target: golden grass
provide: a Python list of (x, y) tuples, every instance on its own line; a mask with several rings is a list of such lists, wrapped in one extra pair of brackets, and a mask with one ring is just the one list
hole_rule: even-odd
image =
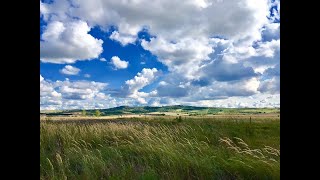
[(251, 156), (256, 158), (264, 162), (272, 161), (275, 162), (280, 162), (280, 150), (273, 148), (269, 146), (264, 146), (264, 148), (258, 149), (251, 149), (248, 144), (245, 143), (241, 138), (237, 137), (233, 137), (234, 141), (227, 137), (224, 137), (219, 139), (219, 142), (225, 145), (226, 145), (227, 148), (233, 150), (237, 153)]

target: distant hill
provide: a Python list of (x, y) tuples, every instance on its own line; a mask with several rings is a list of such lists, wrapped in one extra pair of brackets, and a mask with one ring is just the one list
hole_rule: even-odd
[[(280, 108), (226, 108), (204, 107), (188, 106), (178, 105), (172, 106), (164, 106), (160, 107), (146, 106), (138, 106), (134, 107), (126, 106), (122, 106), (106, 109), (99, 109), (102, 115), (113, 115), (136, 114), (142, 114), (167, 112), (180, 113), (186, 113), (190, 115), (197, 115), (220, 114), (248, 114), (271, 113), (280, 113)], [(66, 110), (62, 111), (52, 111), (40, 112), (40, 114), (53, 115), (70, 115), (81, 114), (82, 110)], [(90, 109), (86, 110), (86, 115), (93, 115), (96, 109)]]

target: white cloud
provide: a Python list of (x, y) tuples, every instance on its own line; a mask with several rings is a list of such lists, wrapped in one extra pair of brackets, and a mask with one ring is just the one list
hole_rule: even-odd
[(206, 86), (194, 89), (192, 90), (194, 91), (192, 96), (190, 96), (190, 99), (198, 100), (203, 99), (225, 99), (229, 97), (244, 96), (248, 96), (253, 95), (258, 93), (259, 81), (257, 78), (251, 78), (249, 79), (230, 82), (220, 82), (216, 81), (211, 84), (210, 86)]
[(274, 39), (276, 39), (276, 40), (280, 38), (280, 23), (271, 23), (266, 25), (262, 32), (262, 35), (266, 41), (270, 41)]
[(44, 79), (40, 74), (40, 110), (51, 109), (71, 109), (94, 108), (104, 108), (113, 107), (118, 105), (114, 98), (112, 98), (108, 95), (103, 92), (108, 84), (106, 83), (91, 81), (83, 81), (85, 80), (77, 81), (71, 81), (67, 79), (63, 81), (54, 81), (56, 82)]
[(62, 94), (56, 91), (53, 84), (52, 83), (47, 81), (40, 75), (40, 107), (42, 108), (46, 107), (50, 107), (61, 104), (61, 100)]
[(40, 74), (40, 97), (46, 97), (44, 96), (51, 97), (61, 97), (61, 94), (55, 91), (53, 84), (44, 80), (44, 79)]
[(111, 63), (114, 67), (116, 69), (126, 69), (128, 66), (129, 62), (122, 60), (117, 56), (113, 56), (111, 59)]
[(128, 91), (132, 93), (135, 92), (136, 92), (141, 89), (155, 80), (157, 76), (156, 77), (158, 70), (155, 68), (150, 69), (144, 68), (143, 68), (141, 72), (137, 73), (137, 75), (132, 79), (125, 81), (125, 83), (127, 86)]
[(278, 76), (279, 77), (274, 77), (270, 79), (265, 80), (261, 82), (261, 85), (260, 85), (258, 90), (263, 93), (267, 93), (265, 92), (272, 94), (279, 94), (280, 92), (280, 77)]
[(213, 48), (209, 45), (209, 41), (205, 39), (195, 39), (185, 38), (180, 40), (176, 43), (169, 42), (164, 39), (160, 38), (152, 38), (150, 42), (142, 40), (141, 44), (144, 49), (148, 50), (159, 57), (159, 61), (168, 66), (169, 70), (173, 72), (177, 72), (183, 74), (188, 78), (193, 78), (193, 77), (203, 61), (210, 59), (208, 55), (213, 52)]
[(280, 63), (280, 41), (278, 38), (277, 40), (273, 39), (274, 40), (263, 42), (259, 42), (255, 50), (255, 54), (252, 56), (242, 60), (245, 66), (247, 67), (251, 67), (257, 72), (263, 73), (266, 69), (271, 68), (275, 66)]
[[(202, 106), (213, 107), (235, 108), (244, 107), (252, 107), (256, 108), (269, 107), (280, 107), (280, 95), (278, 94), (273, 95), (267, 94), (257, 94), (252, 96), (246, 97), (230, 97), (226, 99), (210, 100), (205, 100), (197, 102), (198, 104)], [(190, 103), (190, 105), (195, 105), (195, 103)]]
[(244, 79), (229, 81), (214, 81), (210, 83), (203, 82), (199, 81), (200, 82), (191, 83), (188, 81), (177, 81), (180, 79), (166, 76), (164, 80), (159, 82), (153, 94), (149, 93), (147, 97), (148, 101), (153, 102), (152, 98), (167, 98), (172, 99), (171, 103), (172, 102), (179, 104), (184, 104), (188, 102), (193, 103), (195, 106), (197, 102), (206, 101), (212, 101), (220, 99), (221, 100), (225, 100), (231, 97), (246, 97), (258, 94), (261, 94), (258, 90), (261, 82), (259, 78), (255, 77)]
[(274, 57), (277, 50), (279, 51), (280, 49), (280, 40), (278, 39), (279, 40), (274, 40), (266, 42), (259, 43), (259, 47), (256, 49), (257, 55), (262, 56), (268, 57), (270, 58)]
[(266, 69), (264, 72), (263, 76), (267, 77), (267, 78), (275, 76), (280, 76), (280, 63), (275, 66), (271, 68)]
[(115, 31), (110, 35), (110, 39), (115, 40), (121, 43), (122, 46), (126, 46), (127, 44), (135, 42), (136, 38), (136, 36), (124, 34), (119, 34), (119, 32)]
[(41, 37), (43, 41), (40, 41), (40, 60), (43, 62), (60, 64), (71, 63), (82, 60), (89, 60), (97, 58), (103, 51), (102, 45), (103, 41), (95, 38), (91, 35), (87, 33), (92, 29), (85, 22), (80, 20), (79, 21), (67, 22), (54, 21), (49, 23)]
[[(163, 104), (186, 103), (218, 105), (217, 100), (231, 107), (244, 106), (253, 106), (253, 102), (258, 106), (264, 103), (247, 100), (247, 96), (258, 96), (269, 93), (274, 94), (279, 93), (278, 89), (279, 80), (273, 74), (280, 74), (277, 67), (280, 57), (280, 5), (280, 1), (258, 0), (240, 0), (236, 2), (231, 0), (187, 0), (182, 3), (178, 0), (158, 0), (152, 1), (142, 0), (129, 2), (112, 0), (105, 1), (95, 0), (90, 1), (82, 0), (69, 1), (65, 0), (58, 0), (50, 4), (40, 2), (40, 12), (48, 22), (48, 26), (41, 38), (46, 42), (45, 38), (49, 39), (54, 48), (50, 48), (51, 60), (56, 63), (71, 63), (77, 60), (82, 60), (98, 58), (102, 51), (93, 51), (94, 47), (101, 46), (103, 41), (93, 37), (88, 33), (91, 27), (98, 26), (106, 33), (112, 25), (115, 29), (108, 38), (119, 42), (123, 46), (130, 44), (139, 43), (146, 50), (157, 56), (159, 62), (167, 66), (169, 71), (159, 85), (149, 93), (141, 92), (144, 87), (154, 82), (153, 78), (142, 72), (132, 79), (127, 81), (122, 90), (123, 96), (114, 103), (132, 104), (136, 102), (141, 103)], [(81, 35), (93, 38), (96, 43), (86, 43), (86, 38), (74, 38), (66, 35), (66, 31), (75, 32), (70, 26), (75, 18), (85, 23), (89, 30), (81, 32)], [(127, 68), (128, 64), (119, 58), (111, 61), (116, 69)], [(152, 37), (150, 41), (145, 39), (138, 39), (138, 33), (142, 30), (148, 32)], [(269, 10), (273, 5), (278, 8), (272, 10), (272, 17)], [(151, 77), (143, 81), (134, 79), (145, 79), (141, 77)], [(92, 50), (82, 54), (86, 48)], [(47, 58), (41, 61), (50, 62)], [(55, 43), (52, 39), (62, 43)], [(73, 52), (77, 52), (76, 57)], [(79, 39), (83, 40), (80, 44)]]
[(105, 58), (100, 58), (99, 60), (104, 62), (107, 61)]
[(149, 93), (142, 92), (138, 91), (155, 81), (158, 77), (159, 75), (159, 71), (155, 68), (150, 69), (146, 68), (143, 68), (141, 72), (137, 73), (137, 75), (132, 79), (125, 81), (125, 85), (124, 85), (119, 93), (113, 94), (116, 96), (123, 97), (127, 97), (135, 99), (138, 102), (142, 104), (146, 104), (147, 103), (145, 99), (145, 98), (149, 96)]
[(280, 107), (280, 94), (271, 94), (265, 93), (267, 94), (256, 94), (248, 96), (239, 96), (229, 97), (221, 99), (212, 99), (198, 100), (194, 100), (179, 98), (153, 98), (148, 101), (149, 106), (150, 105), (160, 106), (167, 105), (179, 105), (177, 104), (184, 105), (194, 106), (213, 107), (235, 108), (244, 107), (258, 108), (269, 107)]
[(64, 99), (73, 99), (78, 100), (91, 99), (95, 97), (95, 95), (105, 88), (107, 85), (106, 83), (102, 83), (91, 81), (87, 81), (81, 80), (83, 81), (77, 81), (71, 82), (68, 80), (64, 81), (56, 81), (54, 84), (58, 89)]
[(92, 76), (89, 74), (84, 74), (84, 77), (89, 78)]
[(143, 28), (137, 25), (132, 25), (125, 22), (120, 22), (118, 25), (118, 31), (113, 31), (109, 38), (113, 40), (119, 41), (122, 46), (125, 46), (130, 43), (132, 44), (136, 41), (138, 32)]
[(259, 76), (254, 71), (252, 67), (245, 67), (242, 62), (235, 63), (231, 63), (222, 59), (215, 59), (215, 60), (201, 67), (199, 74), (201, 74), (201, 78), (204, 80), (211, 81), (217, 80), (215, 81), (231, 81), (243, 79), (247, 79), (249, 78)]
[(70, 75), (77, 75), (81, 70), (78, 68), (74, 67), (70, 65), (67, 65), (62, 69), (59, 71), (63, 74)]
[(236, 3), (233, 1), (203, 1), (188, 0), (183, 3), (178, 0), (158, 0), (151, 2), (146, 0), (134, 1), (128, 3), (125, 1), (102, 1), (94, 0), (89, 2), (84, 0), (79, 0), (74, 2), (75, 8), (71, 8), (69, 13), (86, 20), (92, 24), (96, 24), (106, 28), (112, 24), (118, 25), (120, 32), (123, 28), (127, 34), (136, 35), (138, 27), (148, 27), (153, 34), (164, 36), (170, 39), (179, 39), (184, 36), (191, 35), (195, 36), (204, 34), (208, 36), (213, 35), (221, 35), (239, 38), (245, 36), (250, 36), (258, 34), (257, 29), (262, 24), (269, 20), (266, 18), (269, 13), (267, 0), (262, 0), (257, 3), (251, 0), (243, 0)]
[(65, 20), (69, 18), (67, 12), (69, 8), (70, 4), (67, 0), (55, 0), (51, 3), (44, 3), (40, 1), (40, 15), (42, 15), (45, 21), (54, 21), (58, 20), (60, 21)]
[[(91, 2), (83, 0), (72, 1), (72, 4), (68, 9), (63, 6), (59, 8), (53, 7), (54, 5), (45, 4), (46, 10), (52, 14), (57, 14), (57, 19), (65, 19), (66, 14), (73, 17), (77, 17), (86, 21), (92, 26), (98, 25), (106, 31), (111, 26), (116, 26), (117, 30), (112, 33), (111, 38), (119, 41), (124, 45), (134, 42), (139, 31), (145, 28), (153, 35), (163, 38), (167, 41), (178, 41), (185, 37), (193, 38), (200, 37), (208, 38), (214, 36), (223, 36), (230, 39), (239, 40), (243, 43), (261, 39), (260, 29), (263, 25), (269, 22), (268, 18), (270, 5), (267, 0), (260, 0), (258, 3), (254, 0), (241, 0), (237, 2), (230, 0), (219, 1), (197, 0), (187, 0), (182, 3), (178, 0), (157, 0), (151, 2), (147, 0), (131, 1), (116, 1), (112, 0), (108, 1), (92, 0)], [(65, 4), (69, 1), (65, 1), (58, 4)]]

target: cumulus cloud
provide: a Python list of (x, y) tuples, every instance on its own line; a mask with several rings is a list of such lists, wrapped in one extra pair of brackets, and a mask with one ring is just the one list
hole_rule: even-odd
[(64, 99), (70, 99), (79, 100), (92, 99), (98, 93), (106, 87), (107, 85), (106, 83), (102, 83), (91, 81), (83, 81), (85, 80), (80, 81), (76, 81), (72, 82), (68, 80), (64, 80), (66, 81), (56, 81), (54, 84), (61, 94)]
[(95, 108), (99, 107), (102, 108), (113, 107), (119, 105), (114, 98), (112, 98), (104, 92), (108, 85), (107, 83), (98, 82), (92, 81), (86, 81), (82, 80), (78, 81), (71, 81), (67, 79), (63, 81), (53, 81), (47, 80), (40, 75), (40, 106), (42, 110), (49, 109), (68, 109)]
[(152, 106), (152, 105), (156, 106), (171, 105), (187, 105), (192, 106), (215, 107), (233, 108), (248, 107), (260, 108), (265, 107), (280, 107), (280, 94), (273, 94), (265, 93), (263, 94), (259, 93), (257, 94), (246, 96), (235, 96), (223, 98), (211, 99), (205, 99), (195, 100), (188, 98), (171, 98), (167, 97), (161, 98), (153, 98), (149, 99), (148, 104)]
[[(255, 94), (257, 95), (248, 96), (234, 97), (230, 97), (226, 99), (208, 100), (202, 100), (197, 103), (201, 106), (214, 107), (235, 108), (252, 107), (256, 108), (269, 107), (269, 108), (276, 107), (280, 108), (280, 98), (279, 94), (274, 95), (268, 94)], [(190, 103), (190, 105), (194, 105), (196, 103)]]
[(167, 83), (160, 82), (158, 87), (157, 88), (156, 93), (157, 91), (156, 95), (163, 98), (164, 97), (172, 97), (176, 98), (180, 97), (184, 97), (188, 95), (189, 89), (184, 87), (182, 87), (175, 85)]
[[(177, 0), (163, 1), (164, 0), (151, 2), (146, 0), (128, 2), (122, 1), (104, 1), (94, 0), (89, 2), (84, 0), (72, 1), (72, 6), (66, 9), (63, 5), (60, 9), (48, 4), (42, 4), (48, 12), (54, 13), (63, 20), (66, 14), (86, 20), (92, 26), (97, 25), (105, 30), (112, 26), (118, 27), (111, 35), (110, 38), (118, 41), (123, 45), (135, 42), (138, 32), (146, 28), (150, 34), (154, 35), (170, 47), (170, 42), (174, 42), (179, 43), (177, 53), (191, 48), (183, 45), (187, 40), (183, 39), (193, 39), (202, 38), (207, 39), (213, 36), (220, 36), (237, 41), (240, 43), (249, 43), (261, 39), (261, 28), (269, 22), (269, 11), (271, 4), (266, 0), (260, 0), (258, 4), (251, 0), (242, 0), (237, 3), (229, 0), (223, 1), (202, 1), (188, 0), (183, 3)], [(208, 46), (206, 41), (200, 41), (201, 46)], [(66, 13), (59, 13), (64, 10)], [(193, 45), (192, 41), (189, 45)]]
[(273, 77), (270, 79), (269, 79), (262, 81), (261, 85), (260, 85), (258, 90), (263, 93), (267, 93), (265, 92), (272, 94), (279, 94), (280, 92), (280, 78), (279, 76), (277, 77)]
[(115, 31), (110, 35), (110, 39), (118, 41), (122, 46), (126, 46), (127, 44), (135, 42), (136, 38), (137, 38), (136, 35), (135, 35), (119, 34), (119, 32)]
[(280, 76), (280, 64), (277, 64), (277, 65), (271, 68), (266, 69), (263, 75), (268, 77), (279, 76)]
[(152, 38), (150, 42), (144, 40), (143, 39), (141, 43), (142, 47), (156, 55), (159, 59), (159, 61), (168, 66), (169, 70), (182, 73), (186, 75), (186, 77), (193, 78), (195, 72), (201, 63), (202, 61), (209, 60), (209, 54), (213, 52), (213, 48), (209, 46), (209, 42), (205, 39), (191, 39), (187, 38), (179, 40), (177, 43), (169, 42), (164, 39), (160, 38)]
[(105, 58), (100, 58), (99, 60), (104, 62), (107, 61)]
[(265, 27), (262, 32), (262, 37), (263, 37), (265, 41), (272, 41), (273, 39), (277, 39), (276, 40), (280, 38), (280, 23), (271, 23), (266, 25), (265, 26)]
[(254, 77), (258, 75), (259, 74), (256, 74), (252, 68), (253, 67), (246, 67), (241, 63), (229, 63), (222, 60), (216, 60), (204, 66), (201, 70), (202, 70), (204, 74), (204, 78), (213, 78), (214, 80), (221, 81), (228, 81), (239, 80), (241, 79)]
[[(140, 43), (142, 48), (157, 56), (157, 60), (166, 66), (169, 72), (165, 75), (164, 80), (148, 92), (142, 92), (144, 87), (155, 82), (157, 71), (143, 70), (132, 79), (125, 82), (121, 90), (122, 95), (117, 95), (116, 103), (128, 104), (137, 102), (144, 104), (181, 104), (218, 105), (231, 107), (258, 106), (262, 105), (271, 106), (277, 106), (276, 99), (270, 104), (266, 104), (267, 100), (259, 102), (251, 101), (249, 97), (261, 97), (265, 94), (279, 95), (279, 80), (280, 70), (279, 66), (280, 52), (280, 1), (258, 0), (240, 0), (236, 2), (229, 0), (220, 1), (198, 0), (187, 0), (182, 3), (178, 0), (158, 0), (150, 2), (146, 0), (132, 1), (106, 1), (94, 0), (90, 1), (80, 0), (71, 1), (63, 0), (57, 0), (52, 3), (40, 3), (40, 13), (48, 24), (43, 35), (41, 44), (51, 44), (48, 49), (42, 47), (45, 57), (41, 56), (42, 62), (67, 63), (72, 63), (78, 60), (84, 60), (98, 58), (102, 51), (102, 40), (98, 40), (88, 33), (92, 27), (96, 26), (106, 32), (112, 27), (110, 39), (118, 42), (123, 46)], [(128, 67), (127, 62), (118, 57), (111, 61), (115, 69), (123, 69)], [(142, 29), (151, 35), (151, 39), (138, 39), (138, 34)], [(84, 30), (79, 33), (71, 24), (81, 24)], [(87, 38), (92, 43), (87, 43)]]
[(280, 40), (274, 40), (273, 38), (273, 40), (265, 42), (263, 42), (259, 43), (259, 47), (256, 50), (257, 56), (263, 56), (268, 57), (270, 58), (275, 56), (275, 52), (276, 53), (280, 51)]
[(54, 88), (53, 84), (44, 80), (40, 74), (40, 97), (55, 98), (59, 98), (61, 97), (61, 93), (58, 93)]
[(103, 51), (102, 45), (103, 43), (102, 39), (97, 39), (88, 33), (91, 29), (85, 21), (79, 20), (80, 21), (65, 22), (57, 21), (49, 22), (43, 34), (41, 35), (42, 41), (40, 41), (40, 59), (42, 62), (59, 64), (72, 63), (83, 60), (89, 60), (97, 58)]
[(53, 21), (60, 20), (58, 21), (66, 20), (69, 18), (68, 15), (68, 10), (70, 7), (70, 2), (69, 2), (66, 0), (55, 0), (50, 3), (40, 2), (40, 16), (43, 16), (44, 20), (47, 21)]
[(117, 56), (113, 56), (110, 61), (111, 61), (111, 63), (114, 67), (116, 69), (126, 69), (128, 66), (129, 62), (127, 61), (122, 60)]
[(146, 68), (143, 68), (141, 72), (138, 72), (136, 76), (133, 78), (124, 82), (126, 83), (124, 84), (119, 92), (113, 93), (114, 96), (121, 97), (126, 97), (135, 99), (138, 103), (142, 104), (146, 104), (148, 102), (144, 99), (150, 94), (154, 95), (155, 92), (152, 93), (147, 93), (139, 91), (142, 89), (146, 86), (152, 83), (157, 79), (160, 74), (160, 72), (155, 68), (150, 69)]
[(266, 69), (271, 68), (275, 66), (280, 63), (280, 41), (279, 39), (275, 40), (274, 39), (271, 41), (261, 42), (257, 44), (257, 48), (255, 50), (255, 55), (249, 57), (243, 60), (245, 61), (243, 62), (245, 66), (252, 67), (255, 71), (256, 72), (263, 73)]
[(68, 75), (77, 75), (81, 70), (78, 68), (74, 67), (70, 65), (66, 65), (63, 69), (60, 70), (60, 73)]
[(147, 68), (143, 68), (141, 72), (137, 73), (137, 75), (132, 79), (125, 81), (126, 87), (129, 92), (136, 92), (141, 89), (155, 80), (157, 76), (156, 77), (158, 70), (155, 68), (149, 69)]
[(61, 105), (62, 101), (61, 103), (62, 94), (56, 91), (53, 84), (49, 81), (46, 81), (42, 75), (40, 75), (40, 107), (43, 108), (47, 107), (52, 108), (56, 105)]
[[(258, 88), (260, 84), (260, 78), (253, 76), (248, 76), (244, 78), (234, 79), (226, 81), (217, 81), (212, 78), (202, 79), (191, 81), (184, 79), (182, 75), (180, 77), (176, 74), (165, 75), (162, 81), (160, 81), (156, 87), (155, 91), (151, 92), (157, 92), (148, 97), (157, 97), (162, 98), (166, 97), (176, 99), (174, 98), (178, 98), (182, 101), (191, 102), (196, 102), (200, 100), (226, 99), (230, 97), (244, 96), (248, 96), (253, 95), (259, 93)], [(212, 74), (207, 76), (209, 77), (213, 75)]]
[(150, 29), (151, 33), (167, 37), (169, 39), (179, 39), (184, 36), (191, 35), (221, 35), (239, 38), (245, 36), (257, 36), (260, 32), (256, 29), (267, 21), (267, 17), (269, 14), (268, 0), (262, 0), (258, 3), (253, 3), (256, 1), (248, 0), (242, 0), (237, 3), (230, 1), (202, 1), (188, 0), (183, 3), (178, 0), (173, 0), (167, 1), (159, 0), (151, 2), (146, 0), (134, 1), (128, 3), (125, 1), (102, 1), (94, 0), (89, 2), (84, 0), (73, 1), (74, 7), (70, 8), (69, 13), (82, 19), (85, 19), (93, 25), (99, 25), (105, 28), (111, 25), (115, 25), (119, 27), (119, 31), (123, 30), (125, 34), (135, 35), (140, 28), (145, 26)]
[(230, 97), (244, 96), (248, 96), (253, 95), (258, 93), (258, 89), (260, 82), (257, 78), (250, 78), (250, 79), (238, 81), (228, 82), (220, 82), (216, 81), (212, 83), (212, 85), (204, 87), (201, 87), (194, 90), (195, 91), (193, 95), (189, 97), (189, 99), (198, 100), (205, 100), (222, 99), (226, 99)]

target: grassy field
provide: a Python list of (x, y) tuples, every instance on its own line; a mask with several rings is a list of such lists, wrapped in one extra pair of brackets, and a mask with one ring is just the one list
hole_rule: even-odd
[[(173, 106), (169, 106), (155, 107), (146, 106), (136, 107), (122, 106), (106, 109), (100, 109), (101, 115), (104, 116), (130, 115), (139, 115), (154, 114), (174, 116), (174, 115), (191, 116), (196, 116), (219, 115), (255, 115), (276, 114), (280, 114), (280, 108), (226, 108), (204, 107), (187, 106), (177, 105)], [(42, 111), (42, 113), (52, 116), (71, 114), (76, 116), (81, 115), (83, 110), (77, 110), (55, 111)], [(94, 109), (86, 110), (86, 115), (94, 116), (96, 110)]]
[(224, 118), (194, 118), (190, 117), (178, 118), (157, 118), (125, 118), (108, 120), (96, 119), (75, 121), (71, 120), (42, 120), (40, 128), (40, 179), (280, 179), (280, 123), (279, 118), (252, 119), (251, 124), (249, 119)]

